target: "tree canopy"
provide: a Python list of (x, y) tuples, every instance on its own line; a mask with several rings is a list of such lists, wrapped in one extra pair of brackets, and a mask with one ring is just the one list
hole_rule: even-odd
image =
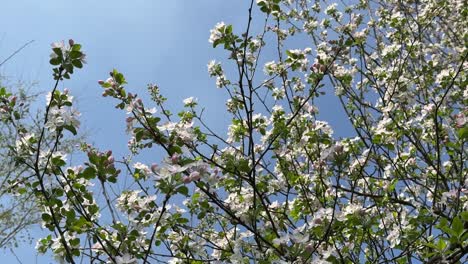
[[(54, 43), (50, 60), (56, 85), (48, 95), (44, 120), (38, 132), (18, 131), (11, 148), (17, 161), (30, 170), (34, 177), (21, 178), (12, 185), (17, 192), (35, 196), (41, 206), (42, 225), (51, 233), (37, 242), (37, 251), (52, 251), (58, 260), (69, 262), (146, 263), (424, 263), (460, 263), (468, 259), (468, 184), (466, 158), (468, 101), (467, 76), (468, 6), (462, 1), (452, 0), (339, 2), (298, 0), (252, 0), (246, 14), (246, 26), (240, 29), (228, 22), (218, 22), (211, 31), (208, 41), (216, 48), (225, 50), (227, 59), (209, 61), (207, 70), (219, 89), (227, 94), (226, 111), (232, 119), (225, 135), (208, 126), (204, 117), (202, 103), (193, 97), (183, 100), (180, 111), (174, 114), (167, 110), (166, 99), (156, 84), (148, 84), (149, 99), (137, 95), (128, 88), (124, 74), (114, 68), (107, 79), (99, 81), (104, 96), (116, 102), (116, 108), (126, 111), (130, 158), (119, 160), (113, 156), (112, 150), (101, 150), (89, 144), (82, 144), (81, 149), (88, 157), (82, 164), (71, 164), (58, 148), (63, 140), (73, 137), (79, 130), (79, 113), (73, 106), (72, 91), (59, 89), (59, 83), (71, 78), (75, 70), (85, 67), (85, 55), (81, 45), (72, 40)], [(327, 95), (334, 95), (347, 117), (351, 130), (337, 136), (328, 120), (322, 120), (318, 103)], [(0, 100), (4, 124), (14, 129), (16, 104), (12, 96), (0, 92)], [(164, 153), (165, 159), (148, 164), (137, 160), (142, 150)], [(44, 149), (46, 138), (53, 138), (51, 146)]]

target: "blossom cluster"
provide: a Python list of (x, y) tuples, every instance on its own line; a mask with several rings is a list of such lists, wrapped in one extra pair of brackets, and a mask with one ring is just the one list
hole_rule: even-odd
[[(226, 62), (209, 61), (208, 75), (216, 78), (216, 86), (225, 90), (229, 98), (226, 102), (230, 123), (225, 131), (219, 132), (208, 125), (195, 97), (186, 98), (181, 104), (184, 110), (173, 116), (156, 84), (147, 86), (152, 102), (127, 91), (125, 76), (116, 70), (111, 71), (109, 78), (98, 82), (104, 90), (103, 95), (117, 101), (116, 107), (127, 112), (126, 124), (131, 155), (118, 162), (111, 151), (100, 151), (90, 145), (81, 146), (88, 159), (82, 166), (64, 169), (67, 163), (65, 156), (54, 148), (41, 150), (42, 137), (31, 133), (20, 133), (15, 147), (19, 161), (25, 161), (24, 156), (41, 157), (31, 166), (38, 181), (30, 186), (41, 202), (43, 226), (56, 233), (39, 241), (37, 249), (42, 253), (49, 249), (60, 259), (72, 262), (79, 256), (89, 256), (103, 262), (126, 263), (157, 261), (173, 263), (202, 262), (238, 263), (352, 263), (451, 262), (463, 262), (467, 259), (468, 183), (465, 146), (467, 137), (466, 48), (458, 35), (467, 35), (466, 8), (457, 0), (405, 2), (388, 0), (378, 4), (360, 1), (350, 6), (325, 1), (313, 3), (301, 0), (257, 0), (258, 14), (250, 10), (247, 31), (237, 34), (231, 26), (220, 21), (210, 33), (209, 42), (226, 50), (229, 56)], [(71, 110), (72, 98), (68, 91), (55, 90), (48, 97), (47, 120), (43, 125), (60, 140), (63, 129), (76, 130), (79, 125), (76, 113)], [(84, 58), (72, 54), (77, 44), (70, 42), (68, 46), (55, 44), (51, 64), (62, 58), (55, 71), (57, 81), (72, 73), (66, 66)], [(343, 116), (343, 125), (326, 119), (331, 110)], [(251, 14), (264, 15), (262, 27), (253, 27)], [(148, 162), (141, 161), (138, 154), (157, 149)], [(44, 185), (44, 175), (49, 175), (53, 184)], [(4, 93), (2, 98), (9, 104), (15, 100)], [(331, 96), (338, 104), (329, 107)]]

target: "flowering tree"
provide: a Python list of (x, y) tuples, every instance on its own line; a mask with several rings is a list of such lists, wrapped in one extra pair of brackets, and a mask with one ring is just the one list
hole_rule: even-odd
[[(36, 207), (30, 198), (32, 194), (17, 196), (13, 197), (11, 191), (9, 183), (18, 180), (18, 175), (24, 174), (28, 170), (23, 166), (16, 166), (14, 156), (10, 155), (9, 146), (14, 145), (15, 143), (16, 130), (2, 122), (0, 125), (0, 180), (0, 245), (1, 248), (13, 247), (20, 239), (20, 234), (24, 235), (24, 239), (28, 240), (27, 234), (22, 231), (27, 231), (27, 227), (33, 224), (38, 223), (40, 219)], [(0, 86), (0, 94), (4, 97), (10, 98), (10, 105), (2, 105), (0, 108), (0, 118), (3, 120), (12, 116), (4, 114), (9, 111), (11, 105), (18, 105), (13, 116), (16, 116), (15, 120), (18, 121), (28, 113), (30, 103), (34, 100), (35, 96), (28, 96), (26, 92), (20, 89), (18, 94), (13, 94), (6, 88), (3, 83)]]
[[(23, 134), (27, 131), (33, 132), (38, 130), (38, 125), (43, 121), (39, 111), (36, 115), (32, 115), (31, 106), (37, 99), (38, 94), (32, 94), (30, 88), (35, 84), (28, 84), (23, 82), (11, 83), (6, 78), (2, 78), (0, 85), (0, 96), (2, 101), (0, 109), (0, 118), (2, 121), (0, 124), (0, 248), (12, 248), (17, 246), (19, 242), (31, 242), (32, 238), (28, 231), (31, 226), (40, 222), (40, 211), (37, 207), (33, 192), (29, 192), (26, 188), (20, 187), (25, 179), (32, 177), (29, 169), (16, 154), (15, 148), (17, 145), (15, 140), (19, 134)], [(62, 140), (60, 150), (66, 153), (72, 153), (77, 142), (83, 138), (77, 137), (69, 140)], [(50, 142), (51, 138), (46, 138), (46, 149)]]
[[(36, 176), (24, 184), (41, 201), (43, 226), (51, 231), (50, 235), (38, 241), (37, 248), (40, 252), (51, 250), (58, 259), (73, 263), (82, 257), (92, 262), (128, 263), (193, 263), (216, 262), (249, 263), (459, 263), (465, 260), (468, 252), (468, 185), (465, 148), (468, 132), (466, 121), (468, 96), (466, 68), (467, 64), (468, 8), (462, 1), (357, 1), (350, 5), (304, 0), (259, 0), (250, 2), (246, 30), (237, 32), (231, 24), (219, 23), (211, 30), (210, 43), (227, 51), (229, 58), (225, 67), (215, 60), (208, 63), (208, 72), (229, 96), (225, 106), (233, 118), (226, 137), (208, 126), (195, 97), (184, 100), (184, 109), (175, 116), (165, 108), (165, 98), (155, 84), (147, 86), (152, 102), (148, 103), (126, 89), (124, 75), (114, 69), (107, 80), (98, 82), (104, 90), (103, 95), (117, 101), (116, 108), (128, 111), (127, 129), (131, 137), (128, 144), (132, 157), (117, 161), (110, 150), (99, 150), (90, 145), (82, 145), (88, 159), (80, 166), (67, 167), (66, 158), (56, 150), (62, 139), (76, 133), (79, 123), (70, 92), (57, 90), (57, 84), (83, 66), (84, 55), (78, 43), (54, 43), (51, 59), (56, 83), (47, 100), (46, 117), (40, 134), (19, 133), (15, 149), (18, 157)], [(347, 137), (338, 138), (329, 123), (320, 119), (317, 103), (325, 93), (335, 93), (353, 128)], [(150, 165), (134, 161), (142, 149), (161, 149), (167, 157)], [(48, 149), (42, 149), (46, 134), (55, 137), (55, 145)]]

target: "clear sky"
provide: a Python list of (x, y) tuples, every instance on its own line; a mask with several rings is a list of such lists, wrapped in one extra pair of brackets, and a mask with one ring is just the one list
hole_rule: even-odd
[[(113, 149), (116, 157), (126, 155), (125, 113), (113, 107), (115, 101), (101, 97), (102, 90), (97, 84), (97, 80), (107, 78), (110, 70), (115, 67), (124, 74), (129, 84), (127, 89), (144, 96), (148, 82), (158, 84), (174, 109), (181, 109), (183, 99), (190, 96), (198, 97), (200, 105), (206, 108), (205, 115), (210, 124), (222, 130), (229, 121), (224, 114), (226, 94), (215, 87), (214, 80), (208, 77), (206, 65), (211, 59), (225, 60), (228, 54), (219, 49), (214, 50), (208, 41), (209, 31), (219, 20), (234, 25), (234, 29), (242, 29), (246, 22), (247, 6), (250, 1), (228, 0), (112, 0), (83, 0), (79, 1), (63, 0), (2, 0), (0, 20), (0, 61), (30, 40), (35, 41), (0, 68), (0, 74), (13, 80), (38, 81), (37, 91), (48, 91), (53, 84), (51, 67), (48, 62), (51, 42), (72, 38), (83, 45), (83, 49), (87, 55), (88, 64), (72, 76), (72, 80), (64, 82), (63, 87), (68, 87), (77, 100), (84, 129), (89, 131), (89, 141), (95, 143), (102, 149)], [(24, 263), (52, 263), (50, 256), (36, 258), (34, 245), (23, 245), (15, 251), (19, 259)], [(339, 112), (337, 105), (324, 101), (323, 106), (328, 105), (329, 109), (322, 107), (321, 111), (324, 119), (329, 120)], [(0, 253), (3, 257), (0, 263), (18, 263), (14, 255), (6, 251)], [(342, 120), (336, 118), (331, 122), (336, 131), (344, 127)], [(45, 100), (42, 96), (39, 101), (45, 104)], [(38, 235), (39, 231), (34, 231), (32, 235)]]

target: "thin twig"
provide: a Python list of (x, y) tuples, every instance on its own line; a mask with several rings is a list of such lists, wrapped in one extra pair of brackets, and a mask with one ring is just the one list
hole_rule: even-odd
[(34, 40), (30, 40), (30, 41), (26, 43), (21, 47), (14, 52), (4, 60), (0, 63), (0, 67), (8, 61), (22, 50), (32, 43), (34, 42)]

